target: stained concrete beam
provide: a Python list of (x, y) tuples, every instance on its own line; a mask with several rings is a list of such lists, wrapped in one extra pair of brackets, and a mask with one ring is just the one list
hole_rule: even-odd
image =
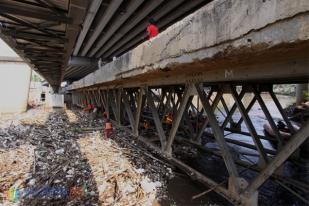
[(160, 84), (166, 82), (176, 82), (180, 79), (186, 80), (191, 77), (194, 79), (199, 78), (205, 82), (226, 81), (261, 80), (265, 79), (278, 81), (290, 79), (295, 80), (302, 78), (309, 79), (308, 68), (309, 63), (307, 59), (308, 53), (309, 28), (308, 24), (309, 18), (309, 1), (305, 0), (274, 0), (262, 1), (250, 0), (246, 1), (240, 0), (215, 0), (184, 19), (173, 25), (153, 39), (144, 43), (82, 79), (70, 85), (70, 89), (75, 89), (97, 85), (125, 84), (130, 81), (134, 84), (147, 82), (155, 84)]
[(68, 66), (93, 66), (98, 65), (98, 62), (99, 60), (95, 58), (91, 58), (75, 56), (71, 56), (68, 63)]

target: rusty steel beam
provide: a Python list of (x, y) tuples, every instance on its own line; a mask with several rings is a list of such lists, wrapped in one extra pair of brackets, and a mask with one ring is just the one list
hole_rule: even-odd
[(281, 166), (284, 161), (286, 161), (289, 156), (309, 137), (309, 122), (307, 122), (289, 141), (280, 151), (274, 158), (265, 168), (247, 187), (242, 194), (246, 196), (246, 197), (250, 197), (275, 171), (279, 166)]
[[(215, 115), (217, 111), (215, 109), (225, 93), (231, 94), (235, 102), (231, 109), (225, 108), (227, 114), (225, 121), (231, 119), (236, 109), (238, 108), (246, 124), (253, 126), (248, 114), (251, 108), (250, 104), (245, 108), (242, 99), (245, 93), (251, 93), (256, 96), (256, 92), (243, 84), (242, 89), (239, 95), (231, 84), (226, 84), (210, 85), (199, 83), (188, 83), (184, 88), (183, 85), (174, 85), (152, 88), (147, 87), (123, 88), (119, 89), (119, 86), (109, 90), (103, 87), (91, 87), (83, 89), (84, 94), (78, 91), (73, 91), (73, 100), (76, 94), (79, 99), (79, 105), (84, 95), (88, 102), (102, 103), (106, 112), (110, 106), (114, 112), (113, 120), (120, 121), (125, 125), (129, 123), (131, 128), (130, 132), (135, 137), (142, 141), (147, 141), (146, 145), (152, 144), (151, 139), (147, 140), (143, 137), (139, 136), (139, 130), (146, 131), (139, 127), (141, 120), (145, 119), (149, 120), (151, 125), (156, 127), (156, 137), (159, 138), (161, 144), (159, 147), (155, 146), (158, 153), (181, 169), (191, 174), (191, 177), (207, 185), (216, 188), (212, 189), (235, 204), (250, 205), (257, 204), (258, 191), (262, 184), (268, 179), (274, 179), (282, 182), (286, 186), (290, 183), (301, 190), (307, 190), (302, 185), (286, 177), (288, 182), (284, 181), (285, 175), (273, 173), (282, 163), (288, 159), (291, 155), (308, 137), (309, 122), (289, 140), (282, 150), (271, 150), (262, 147), (264, 146), (255, 143), (264, 137), (259, 136), (253, 128), (248, 127), (249, 131), (247, 135), (251, 136), (255, 144), (251, 144), (226, 137), (223, 132), (226, 128), (220, 127)], [(184, 141), (194, 144), (197, 148), (222, 158), (226, 166), (228, 173), (228, 188), (217, 183), (210, 178), (197, 172), (194, 168), (190, 167), (174, 157), (171, 149), (174, 144), (182, 144), (178, 137), (187, 138), (188, 134), (191, 139), (185, 139)], [(212, 137), (219, 145), (220, 150), (214, 150), (207, 148), (194, 140), (188, 133), (198, 132), (192, 126), (191, 130), (186, 128), (190, 123), (196, 121), (191, 119), (207, 114), (207, 122), (212, 130), (213, 134), (207, 134), (205, 131), (205, 137)], [(262, 165), (254, 162), (238, 159), (234, 160), (230, 147), (232, 144), (258, 151), (245, 155), (251, 155), (263, 159), (263, 155), (270, 159)], [(177, 110), (174, 114), (173, 123), (171, 127), (166, 127), (162, 124), (161, 119), (165, 114), (162, 108), (170, 107), (171, 110)], [(241, 172), (237, 170), (244, 167), (258, 173), (257, 177), (248, 185)], [(204, 110), (200, 110), (198, 106), (192, 105), (192, 100), (195, 96), (200, 98)], [(118, 112), (119, 103), (123, 104), (126, 114)], [(188, 116), (188, 113), (191, 109), (198, 112), (196, 116)], [(264, 149), (264, 153), (259, 153), (260, 148)], [(204, 88), (210, 89), (208, 95)], [(211, 98), (214, 91), (216, 92), (216, 96)], [(258, 100), (258, 97), (254, 97), (254, 101)], [(166, 138), (166, 134), (169, 134), (169, 139)], [(303, 197), (296, 194), (299, 199)], [(106, 105), (107, 102), (113, 105)], [(260, 89), (260, 84), (256, 86)], [(262, 110), (263, 114), (267, 111)], [(290, 187), (284, 187), (288, 190)], [(153, 91), (157, 88), (157, 92)], [(119, 93), (122, 89), (123, 93)], [(152, 133), (149, 137), (153, 137)]]
[(236, 89), (232, 86), (230, 86), (231, 91), (235, 102), (244, 120), (249, 131), (261, 157), (262, 164), (265, 165), (268, 163), (268, 159), (267, 155), (264, 150), (264, 148), (262, 144), (260, 139), (258, 138), (257, 133), (253, 124), (248, 114), (245, 110), (246, 110), (237, 93)]
[(177, 131), (185, 110), (187, 106), (188, 101), (193, 94), (192, 92), (193, 88), (193, 85), (187, 85), (184, 92), (183, 96), (180, 101), (180, 105), (178, 110), (177, 111), (175, 119), (173, 122), (172, 126), (168, 139), (165, 149), (165, 153), (166, 151), (169, 155), (170, 154), (172, 153), (172, 149), (171, 147), (173, 143)]
[(225, 140), (224, 137), (222, 129), (220, 128), (218, 124), (212, 108), (206, 96), (202, 86), (200, 84), (196, 84), (195, 86), (198, 93), (198, 95), (201, 100), (203, 107), (206, 112), (207, 116), (209, 120), (209, 124), (210, 124), (212, 129), (213, 129), (216, 140), (220, 146), (221, 150), (223, 154), (224, 161), (230, 176), (231, 177), (239, 177), (238, 172), (231, 154), (228, 148)]

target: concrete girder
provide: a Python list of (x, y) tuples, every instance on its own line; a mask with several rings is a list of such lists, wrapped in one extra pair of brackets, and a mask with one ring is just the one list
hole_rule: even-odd
[(43, 19), (49, 21), (54, 21), (66, 23), (72, 23), (72, 19), (68, 17), (60, 16), (59, 16), (54, 13), (41, 8), (40, 10), (38, 9), (35, 11), (31, 10), (31, 12), (29, 12), (29, 8), (27, 8), (23, 5), (24, 6), (8, 4), (4, 2), (2, 2), (0, 8), (0, 12), (3, 13), (28, 17), (40, 19)]
[[(143, 28), (144, 31), (146, 29), (145, 24), (141, 24), (141, 20), (142, 20), (147, 16), (148, 16), (150, 12), (156, 9), (164, 0), (157, 0), (153, 1), (147, 2), (146, 6), (147, 7), (143, 8), (142, 12), (136, 14), (133, 18), (128, 21), (124, 27), (121, 27), (109, 41), (106, 41), (104, 47), (102, 47), (96, 51), (93, 52), (97, 55), (94, 56), (98, 58), (101, 57), (103, 52), (109, 50), (110, 46), (114, 44), (122, 38), (126, 34), (131, 30), (136, 27), (138, 26)], [(168, 8), (168, 5), (166, 5), (166, 8)], [(125, 39), (127, 39), (127, 36), (125, 36)], [(182, 2), (178, 0), (180, 3)]]
[[(191, 79), (203, 79), (209, 82), (228, 81), (261, 81), (278, 82), (305, 81), (309, 79), (308, 68), (307, 47), (309, 28), (305, 26), (309, 18), (309, 2), (304, 0), (291, 4), (289, 0), (279, 1), (275, 4), (268, 2), (244, 1), (236, 0), (232, 2), (227, 0), (219, 0), (210, 3), (160, 34), (155, 39), (146, 42), (112, 62), (103, 66), (103, 68), (87, 76), (78, 82), (74, 82), (70, 89), (76, 89), (94, 85), (112, 84), (114, 83), (126, 85), (131, 84), (135, 86), (146, 81), (148, 85), (155, 84), (162, 84), (184, 83)], [(221, 5), (227, 8), (218, 9)], [(273, 12), (272, 16), (266, 15)], [(215, 18), (219, 15), (223, 18)], [(244, 24), (244, 16), (247, 16)], [(257, 18), (264, 15), (264, 18)], [(279, 31), (289, 31), (288, 33)], [(276, 79), (272, 78), (275, 74)], [(230, 22), (231, 18), (235, 20)]]
[(80, 52), (81, 57), (82, 56), (85, 56), (92, 46), (110, 20), (115, 12), (119, 7), (123, 1), (124, 0), (113, 0), (115, 1), (111, 1), (111, 5), (108, 6), (107, 10), (100, 20), (99, 22), (100, 22), (95, 29), (95, 30), (92, 35), (83, 48)]
[(102, 2), (102, 0), (93, 0), (87, 13), (85, 20), (83, 24), (83, 28), (79, 35), (77, 42), (76, 42), (73, 54), (75, 56), (77, 56), (84, 40), (88, 32), (93, 21)]
[[(126, 8), (126, 12), (122, 15), (117, 15), (115, 23), (111, 27), (101, 39), (96, 43), (96, 47), (91, 50), (88, 52), (90, 57), (93, 57), (97, 50), (103, 46), (104, 44), (120, 27), (138, 8), (144, 1), (145, 0), (133, 0), (130, 2), (132, 3), (128, 5), (128, 8)], [(84, 55), (84, 52), (83, 53)]]
[[(157, 25), (159, 28), (163, 28), (167, 26), (170, 22), (174, 21), (200, 4), (206, 1), (204, 0), (197, 0), (193, 1), (186, 1), (182, 3), (183, 2), (181, 1), (177, 1), (177, 3), (170, 1), (168, 2), (172, 5), (166, 5), (163, 10), (159, 10), (153, 14), (153, 16), (157, 21)], [(147, 36), (144, 31), (146, 26), (142, 24), (138, 26), (124, 38), (113, 47), (108, 50), (106, 48), (102, 48), (105, 50), (104, 56), (102, 51), (97, 55), (101, 57), (103, 55), (103, 58), (107, 58), (109, 56), (113, 55), (118, 56), (126, 51), (130, 48), (131, 48), (139, 42), (147, 38)], [(177, 7), (178, 4), (182, 4), (181, 7)]]
[(81, 57), (75, 56), (71, 56), (68, 63), (68, 66), (93, 66), (98, 65), (98, 59), (93, 58)]

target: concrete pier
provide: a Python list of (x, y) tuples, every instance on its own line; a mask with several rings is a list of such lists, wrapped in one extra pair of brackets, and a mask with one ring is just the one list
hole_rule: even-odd
[(0, 105), (0, 114), (7, 114), (20, 113), (26, 111), (27, 107), (29, 90), (31, 73), (31, 68), (25, 63), (0, 39), (0, 49), (1, 47), (0, 56), (0, 100), (1, 98)]
[(63, 108), (64, 106), (64, 95), (62, 94), (48, 94), (47, 97), (47, 105), (48, 107), (59, 108)]

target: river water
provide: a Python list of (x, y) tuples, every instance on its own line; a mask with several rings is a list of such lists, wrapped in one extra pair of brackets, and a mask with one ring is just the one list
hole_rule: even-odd
[[(160, 201), (161, 205), (181, 205), (185, 206), (208, 205), (231, 205), (229, 202), (214, 192), (211, 192), (197, 199), (193, 200), (191, 197), (209, 189), (199, 183), (192, 181), (189, 177), (177, 176), (169, 181), (167, 198)], [(191, 159), (183, 160), (188, 164), (199, 171), (212, 178), (217, 182), (227, 182), (228, 174), (224, 162), (219, 158), (211, 155), (199, 154), (198, 156)], [(259, 205), (303, 205), (303, 203), (297, 199), (288, 192), (272, 182), (267, 181), (260, 190), (259, 194)], [(228, 144), (234, 152), (232, 154), (238, 155), (236, 157), (251, 164), (258, 163), (257, 157), (258, 153), (257, 151), (238, 146), (231, 144)], [(258, 134), (263, 135), (263, 126), (267, 121), (262, 111), (257, 102), (256, 102), (250, 111), (249, 115), (256, 129)], [(272, 116), (276, 122), (282, 118), (271, 98), (268, 94), (261, 94), (263, 99)], [(240, 141), (254, 145), (252, 138), (244, 135), (226, 133), (225, 132), (226, 138)], [(276, 95), (283, 108), (293, 104), (296, 98), (282, 95)], [(257, 174), (248, 170), (245, 168), (238, 168), (239, 173), (250, 182)], [(216, 110), (216, 115), (219, 122), (224, 121), (224, 109), (222, 105), (218, 105), (219, 109)], [(229, 108), (231, 108), (234, 102), (231, 96), (225, 94), (224, 98)], [(204, 146), (213, 149), (219, 149), (218, 145), (214, 142), (210, 141)], [(246, 107), (254, 96), (249, 95), (245, 95), (243, 102)], [(266, 140), (262, 140), (263, 147), (273, 150), (272, 145)], [(235, 112), (235, 120), (240, 119), (240, 112)], [(241, 131), (248, 131), (244, 123)], [(250, 155), (240, 155), (237, 153), (247, 153)], [(194, 104), (197, 105), (197, 100)]]

